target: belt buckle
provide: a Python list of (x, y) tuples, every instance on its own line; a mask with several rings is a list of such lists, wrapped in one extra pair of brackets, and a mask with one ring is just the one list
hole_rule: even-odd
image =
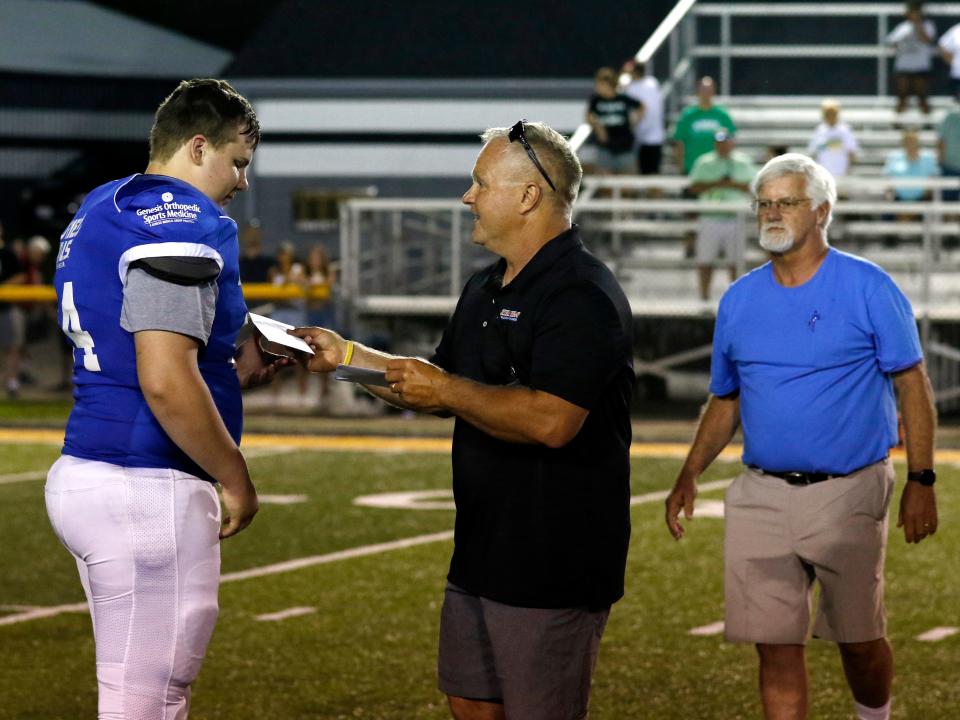
[(811, 484), (809, 474), (802, 472), (789, 472), (784, 474), (784, 478), (788, 483), (788, 484), (800, 486), (806, 486)]

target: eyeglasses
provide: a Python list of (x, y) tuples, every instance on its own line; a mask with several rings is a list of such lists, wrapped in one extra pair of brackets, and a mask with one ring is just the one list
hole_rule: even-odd
[(752, 203), (752, 208), (755, 213), (764, 213), (768, 212), (775, 207), (780, 212), (789, 212), (811, 201), (805, 198), (783, 198), (778, 200), (760, 199), (755, 199)]
[(509, 130), (509, 142), (513, 142), (518, 141), (524, 149), (541, 174), (555, 193), (556, 188), (553, 182), (540, 162), (535, 152), (526, 138), (524, 124), (527, 120), (521, 119)]

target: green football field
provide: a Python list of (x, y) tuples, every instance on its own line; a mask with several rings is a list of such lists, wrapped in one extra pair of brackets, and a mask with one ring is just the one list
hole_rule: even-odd
[[(435, 688), (436, 635), (454, 513), (450, 507), (448, 454), (441, 449), (364, 450), (304, 449), (263, 441), (251, 450), (250, 466), (265, 503), (251, 528), (224, 543), (220, 618), (194, 693), (192, 717), (198, 720), (379, 718), (393, 720), (448, 717), (443, 698)], [(633, 532), (625, 598), (613, 608), (595, 677), (591, 718), (605, 720), (642, 718), (720, 720), (759, 717), (754, 650), (723, 643), (715, 625), (722, 620), (722, 522), (718, 510), (723, 483), (738, 472), (738, 463), (717, 463), (703, 480), (715, 488), (701, 492), (702, 517), (694, 520), (680, 544), (669, 538), (662, 519), (662, 498), (680, 464), (676, 457), (658, 457), (654, 448), (636, 455), (633, 466)], [(0, 450), (0, 720), (80, 720), (97, 716), (92, 634), (73, 560), (50, 531), (44, 508), (42, 473), (59, 453), (54, 443), (32, 444), (7, 438)], [(944, 630), (937, 642), (917, 639), (934, 628), (960, 628), (960, 576), (957, 563), (958, 470), (940, 462), (941, 530), (933, 540), (909, 548), (892, 529), (887, 569), (890, 628), (897, 659), (894, 718), (960, 718), (960, 635)], [(834, 648), (813, 640), (809, 647), (813, 718), (836, 719), (854, 717)], [(307, 558), (291, 570), (277, 564)], [(373, 496), (372, 505), (354, 503), (361, 496)]]

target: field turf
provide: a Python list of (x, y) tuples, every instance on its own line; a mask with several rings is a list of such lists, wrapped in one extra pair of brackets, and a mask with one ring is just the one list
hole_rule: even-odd
[[(200, 720), (291, 720), (357, 718), (403, 720), (448, 718), (444, 700), (434, 687), (438, 613), (452, 541), (442, 539), (222, 584), (220, 618), (194, 693), (191, 717)], [(633, 466), (634, 522), (625, 598), (613, 608), (595, 678), (591, 717), (595, 720), (658, 719), (728, 720), (759, 717), (754, 649), (725, 644), (719, 635), (692, 636), (688, 631), (722, 620), (722, 518), (695, 518), (681, 543), (669, 539), (662, 519), (662, 501), (651, 493), (668, 489), (679, 466), (677, 457), (635, 456)], [(6, 440), (0, 452), (0, 720), (79, 720), (96, 716), (96, 687), (89, 617), (76, 609), (3, 625), (35, 609), (71, 605), (84, 601), (73, 561), (48, 527), (39, 475), (59, 454), (56, 445)], [(453, 510), (357, 506), (352, 501), (359, 495), (449, 489), (449, 458), (445, 452), (303, 450), (259, 444), (249, 465), (262, 495), (307, 497), (301, 502), (265, 503), (251, 528), (223, 544), (224, 574), (451, 530)], [(960, 569), (957, 564), (960, 471), (941, 462), (939, 488), (942, 530), (930, 541), (909, 548), (892, 528), (887, 568), (890, 633), (896, 651), (895, 718), (960, 718), (960, 634), (927, 643), (915, 638), (935, 627), (960, 627)], [(830, 644), (810, 641), (811, 718), (844, 720), (854, 717), (836, 653)], [(733, 478), (740, 465), (720, 461), (703, 481)], [(285, 620), (258, 620), (257, 616), (308, 607)], [(722, 489), (702, 493), (701, 502), (722, 500)]]

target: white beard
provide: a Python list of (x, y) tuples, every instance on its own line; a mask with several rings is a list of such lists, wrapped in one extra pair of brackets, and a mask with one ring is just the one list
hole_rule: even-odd
[(795, 242), (795, 237), (793, 231), (788, 227), (784, 225), (779, 225), (780, 232), (776, 234), (770, 232), (770, 224), (761, 227), (759, 242), (761, 248), (772, 253), (782, 253), (786, 252), (792, 248)]

